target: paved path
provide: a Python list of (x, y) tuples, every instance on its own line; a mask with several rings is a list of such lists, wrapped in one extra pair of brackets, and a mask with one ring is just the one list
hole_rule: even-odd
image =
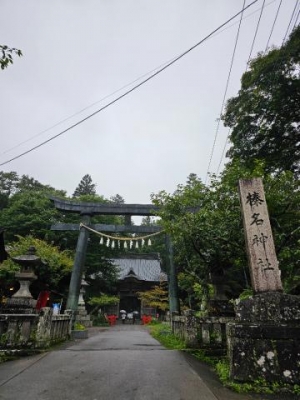
[(154, 339), (150, 336), (146, 328), (139, 326), (126, 326), (118, 325), (108, 329), (93, 328), (89, 339), (68, 343), (50, 352), (5, 363), (0, 365), (0, 400), (7, 400), (26, 399), (31, 400), (150, 400), (223, 400), (250, 399), (250, 397), (232, 393), (215, 382), (207, 370), (202, 369), (206, 375), (204, 381), (199, 375), (201, 365), (179, 351), (165, 349)]

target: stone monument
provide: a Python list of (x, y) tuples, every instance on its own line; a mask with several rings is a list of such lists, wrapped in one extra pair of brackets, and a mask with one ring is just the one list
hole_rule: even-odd
[(263, 187), (261, 178), (246, 180), (239, 180), (240, 197), (250, 272), (254, 296), (244, 300), (236, 301), (235, 308), (236, 317), (234, 322), (227, 324), (228, 347), (230, 362), (230, 375), (232, 379), (243, 381), (253, 381), (259, 379), (263, 379), (270, 382), (274, 381), (292, 385), (300, 383), (299, 367), (300, 363), (300, 297), (284, 294), (275, 249)]

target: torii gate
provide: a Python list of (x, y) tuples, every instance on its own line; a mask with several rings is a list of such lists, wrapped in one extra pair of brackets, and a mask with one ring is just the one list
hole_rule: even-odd
[[(136, 226), (131, 225), (131, 216), (155, 216), (160, 207), (149, 204), (107, 204), (84, 202), (71, 201), (50, 196), (50, 200), (54, 202), (55, 208), (61, 211), (81, 214), (81, 224), (88, 226), (97, 231), (115, 233), (125, 232), (130, 233), (149, 234), (159, 232), (163, 229), (158, 226)], [(67, 303), (67, 308), (75, 312), (77, 309), (80, 287), (88, 242), (89, 231), (79, 224), (65, 223), (59, 223), (51, 225), (51, 230), (68, 231), (80, 230), (77, 243), (73, 269), (72, 272)], [(177, 292), (177, 278), (173, 258), (173, 246), (169, 235), (166, 235), (166, 245), (168, 253), (169, 269), (169, 298), (170, 312), (179, 312), (179, 302)], [(91, 224), (91, 217), (95, 215), (125, 215), (125, 225)]]

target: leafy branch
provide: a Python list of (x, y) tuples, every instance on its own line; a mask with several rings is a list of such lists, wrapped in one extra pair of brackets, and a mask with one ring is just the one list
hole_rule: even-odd
[(13, 64), (13, 55), (18, 55), (16, 56), (20, 57), (23, 55), (21, 50), (14, 48), (10, 48), (6, 45), (0, 45), (0, 51), (2, 54), (1, 58), (0, 59), (0, 66), (2, 70), (3, 70), (9, 66), (9, 64)]

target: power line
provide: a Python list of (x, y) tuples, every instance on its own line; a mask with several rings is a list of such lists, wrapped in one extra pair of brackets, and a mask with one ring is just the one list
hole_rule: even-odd
[[(297, 0), (297, 2), (292, 13), (284, 38), (283, 37), (282, 45), (284, 44), (285, 40), (293, 19), (296, 14), (297, 11), (296, 10), (300, 0)], [(232, 128), (230, 128), (228, 133), (226, 139), (223, 149), (217, 172), (218, 174), (220, 166), (224, 156), (227, 143), (229, 136), (232, 130)], [(278, 7), (274, 22), (273, 21), (273, 25), (271, 29), (271, 33), (273, 31), (275, 23), (277, 19), (278, 14), (282, 1), (280, 1), (279, 7)], [(278, 59), (277, 61), (273, 67), (272, 69), (274, 72), (279, 63)], [(300, 12), (299, 10), (298, 13), (294, 26), (296, 25)], [(278, 78), (278, 76), (275, 81), (275, 79), (271, 82), (274, 83), (275, 83)], [(263, 116), (263, 118), (264, 118), (266, 111)], [(271, 36), (270, 34), (269, 38), (269, 40)], [(267, 50), (267, 45), (266, 48)]]
[[(220, 123), (223, 110), (227, 93), (230, 78), (236, 50), (238, 41), (243, 14), (243, 12), (242, 11), (241, 15), (238, 28), (233, 52), (230, 66), (224, 93), (220, 112), (218, 120), (212, 148), (211, 152), (207, 171), (206, 176), (205, 184), (206, 184), (208, 175), (209, 173), (210, 167), (212, 160), (216, 142), (219, 130)], [(244, 0), (243, 4), (243, 8), (244, 10), (246, 0)]]
[(270, 40), (274, 30), (275, 24), (276, 24), (280, 9), (282, 4), (282, 0), (280, 0), (279, 6), (278, 6), (276, 14), (274, 19), (273, 24), (271, 28), (270, 34), (266, 45), (265, 52), (266, 54), (267, 48), (268, 50)]
[[(132, 85), (140, 80), (156, 71), (177, 57), (173, 57), (173, 58), (166, 61), (150, 71), (145, 73), (134, 80), (124, 85), (120, 88), (115, 90), (111, 93), (96, 101), (71, 115), (71, 116), (64, 118), (48, 128), (43, 130), (36, 134), (21, 142), (20, 142), (12, 147), (5, 150), (0, 153), (1, 156), (6, 154), (18, 148), (24, 144), (29, 142), (47, 132), (48, 132), (56, 127), (78, 115), (97, 104), (98, 104), (117, 93), (126, 88)], [(220, 34), (227, 30), (236, 25), (240, 21), (237, 21), (212, 35), (211, 38)], [(244, 20), (249, 17), (258, 12), (262, 8), (259, 8), (254, 11), (250, 13), (242, 18)], [(269, 6), (277, 0), (273, 0), (267, 3), (265, 7)]]
[(300, 13), (300, 7), (299, 0), (298, 1), (298, 8), (299, 8), (297, 16), (296, 17), (296, 12), (295, 15), (295, 20), (294, 24), (292, 28), (292, 31), (297, 25), (298, 20)]
[[(265, 4), (264, 0), (262, 7), (256, 11), (260, 10), (261, 11), (258, 22), (256, 30), (252, 44), (249, 58), (247, 64), (248, 66), (249, 61), (253, 48), (257, 33), (260, 20), (262, 15), (263, 9), (270, 5), (272, 2)], [(231, 129), (229, 129), (226, 138), (221, 155), (221, 156), (217, 169), (216, 174), (218, 174), (224, 157), (226, 148), (231, 131)], [(215, 138), (212, 151), (206, 176), (206, 180), (209, 173), (210, 166), (212, 159), (216, 141), (216, 135)], [(282, 0), (281, 0), (274, 23), (273, 22), (272, 31), (273, 31), (275, 24), (279, 11)], [(220, 118), (218, 121), (217, 131), (218, 133), (220, 122)], [(251, 13), (250, 15), (251, 15), (255, 13)], [(271, 36), (270, 34), (269, 38), (269, 40)], [(247, 71), (247, 66), (246, 69)]]
[(1, 155), (7, 154), (9, 152), (32, 140), (37, 137), (49, 131), (63, 123), (80, 114), (84, 111), (94, 106), (95, 105), (100, 103), (110, 97), (133, 84), (157, 70), (168, 63), (174, 59), (174, 58), (171, 59), (152, 70), (146, 73), (127, 84), (109, 94), (105, 96), (99, 100), (82, 109), (68, 117), (67, 117), (48, 128), (27, 139), (8, 149), (1, 153), (0, 154)]
[[(228, 131), (223, 148), (217, 170), (216, 174), (218, 174), (224, 157), (226, 148), (230, 134), (232, 130), (231, 127)], [(255, 40), (263, 10), (268, 4), (266, 6), (264, 0), (261, 10), (260, 16), (258, 21), (256, 30), (252, 44), (250, 52), (250, 55), (247, 63), (246, 70), (247, 72), (247, 69), (252, 52)], [(276, 15), (272, 25), (270, 34), (267, 43), (265, 51), (266, 52), (271, 37), (276, 23), (279, 12), (282, 2), (282, 0), (280, 0), (280, 3), (277, 9)]]
[[(224, 157), (226, 148), (230, 134), (232, 130), (231, 127), (228, 131), (223, 148), (221, 155), (221, 156), (217, 169), (216, 174), (218, 174)], [(271, 28), (271, 32), (268, 39), (265, 51), (265, 53), (268, 47), (269, 41), (272, 35), (274, 28), (279, 12), (282, 2), (282, 0), (280, 0), (280, 3), (277, 9), (276, 15)], [(257, 26), (256, 31), (253, 42), (252, 43), (250, 54), (251, 55), (253, 48), (255, 39), (259, 24), (262, 15), (263, 9), (269, 4), (265, 5), (265, 1), (261, 7), (261, 11)], [(246, 70), (247, 72), (247, 69), (249, 61), (250, 58), (249, 58), (247, 63)]]
[[(290, 27), (294, 18), (294, 17), (296, 14), (296, 10), (299, 4), (299, 0), (297, 0), (297, 1), (294, 8), (288, 25), (283, 41), (284, 44), (285, 41), (287, 36), (288, 36), (290, 29)], [(297, 22), (297, 19), (296, 20)]]
[(251, 58), (252, 53), (256, 39), (260, 23), (262, 15), (264, 10), (265, 4), (265, 0), (263, 0), (263, 4), (261, 10), (261, 11), (257, 24), (254, 36), (251, 47), (249, 57), (247, 62), (247, 66), (248, 66)]
[(255, 0), (233, 16), (214, 30), (204, 38), (200, 41), (187, 50), (154, 73), (135, 86), (107, 104), (96, 111), (67, 128), (61, 132), (55, 135), (41, 143), (22, 153), (0, 164), (2, 166), (7, 164), (39, 148), (60, 136), (91, 118), (123, 98), (137, 89), (165, 70), (179, 60), (196, 48), (218, 31), (247, 9), (257, 2), (259, 0)]

